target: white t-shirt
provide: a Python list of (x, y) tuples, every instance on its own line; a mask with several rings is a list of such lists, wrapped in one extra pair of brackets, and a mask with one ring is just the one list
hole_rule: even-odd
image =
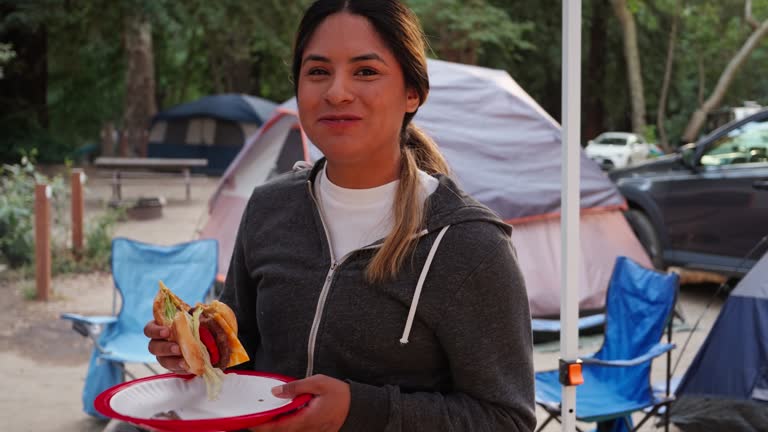
[[(334, 260), (338, 261), (348, 253), (386, 237), (394, 225), (392, 207), (399, 182), (398, 180), (371, 189), (348, 189), (333, 184), (326, 175), (325, 165), (316, 180), (316, 195), (328, 233)], [(419, 180), (424, 200), (437, 189), (440, 181), (419, 169)]]

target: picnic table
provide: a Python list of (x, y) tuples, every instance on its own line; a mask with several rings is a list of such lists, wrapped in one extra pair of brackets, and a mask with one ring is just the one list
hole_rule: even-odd
[(191, 169), (197, 167), (205, 167), (208, 163), (208, 159), (198, 158), (157, 158), (135, 157), (97, 157), (94, 162), (95, 166), (112, 170), (112, 199), (122, 200), (121, 181), (123, 172), (136, 170), (173, 171), (180, 172), (184, 177), (186, 188), (186, 199), (190, 201), (191, 193)]

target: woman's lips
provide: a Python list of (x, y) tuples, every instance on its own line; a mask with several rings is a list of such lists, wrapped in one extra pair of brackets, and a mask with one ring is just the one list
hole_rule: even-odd
[(335, 129), (345, 129), (354, 126), (358, 125), (362, 119), (360, 117), (349, 115), (340, 115), (336, 116), (325, 116), (320, 118), (319, 121), (324, 126)]

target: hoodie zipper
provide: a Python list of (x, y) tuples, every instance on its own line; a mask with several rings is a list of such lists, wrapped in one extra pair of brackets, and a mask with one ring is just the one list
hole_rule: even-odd
[[(358, 249), (349, 252), (336, 262), (333, 252), (330, 235), (324, 219), (322, 210), (313, 192), (312, 180), (307, 181), (309, 193), (318, 211), (325, 235), (331, 260), (331, 264), (319, 296), (308, 341), (307, 358), (307, 368), (305, 376), (308, 377), (313, 374), (316, 343), (319, 326), (323, 315), (328, 293), (332, 284), (335, 272), (339, 267), (349, 256), (358, 251), (373, 249), (381, 247), (381, 243), (371, 245)], [(419, 238), (429, 233), (426, 229), (416, 234)]]
[(351, 251), (345, 255), (337, 262), (334, 256), (330, 237), (323, 215), (322, 210), (314, 194), (311, 180), (308, 180), (308, 186), (309, 192), (316, 207), (324, 230), (331, 260), (331, 264), (320, 293), (308, 341), (308, 351), (306, 377), (312, 376), (314, 365), (314, 357), (318, 330), (323, 314), (328, 293), (332, 284), (335, 272), (342, 263), (352, 254), (356, 251), (377, 248), (380, 244), (373, 245)]

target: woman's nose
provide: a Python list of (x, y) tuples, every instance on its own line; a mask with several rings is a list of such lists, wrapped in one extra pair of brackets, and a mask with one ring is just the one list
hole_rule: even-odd
[(337, 76), (333, 78), (325, 94), (325, 98), (328, 103), (333, 105), (342, 104), (350, 102), (354, 99), (354, 94), (350, 91), (349, 84), (345, 78)]

